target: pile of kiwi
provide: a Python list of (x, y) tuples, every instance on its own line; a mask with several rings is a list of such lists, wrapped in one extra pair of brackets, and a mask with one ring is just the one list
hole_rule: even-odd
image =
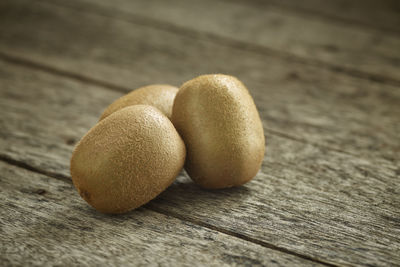
[(172, 183), (183, 167), (194, 182), (205, 188), (216, 189), (242, 185), (252, 179), (258, 171), (264, 158), (265, 143), (262, 123), (253, 100), (245, 86), (235, 77), (220, 74), (200, 76), (184, 83), (179, 89), (169, 85), (152, 85), (140, 88), (118, 99), (105, 110), (99, 121), (78, 143), (72, 155), (70, 169), (73, 182), (79, 193), (87, 202), (97, 210), (104, 213), (123, 213), (141, 206), (156, 197)]

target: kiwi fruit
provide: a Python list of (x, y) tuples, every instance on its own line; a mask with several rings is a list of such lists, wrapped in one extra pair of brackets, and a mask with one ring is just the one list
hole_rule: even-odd
[(185, 169), (194, 182), (205, 188), (215, 189), (241, 185), (252, 179), (257, 173), (263, 161), (265, 150), (265, 141), (262, 123), (253, 100), (246, 87), (235, 77), (220, 74), (199, 76), (183, 84), (175, 97), (172, 114), (172, 121), (185, 143), (187, 151)]
[(146, 105), (134, 105), (116, 111), (95, 125), (78, 143), (72, 155), (70, 169), (73, 182), (79, 193), (87, 202), (97, 210), (104, 213), (123, 213), (141, 206), (157, 196), (171, 184), (183, 167), (186, 152), (184, 143), (171, 122), (164, 114), (154, 107)]
[(128, 106), (141, 104), (153, 106), (157, 108), (169, 118), (171, 117), (172, 109), (173, 102), (176, 94), (178, 92), (178, 88), (170, 85), (164, 84), (155, 84), (139, 88), (121, 97), (108, 106), (100, 117), (100, 121), (105, 118), (114, 112)]

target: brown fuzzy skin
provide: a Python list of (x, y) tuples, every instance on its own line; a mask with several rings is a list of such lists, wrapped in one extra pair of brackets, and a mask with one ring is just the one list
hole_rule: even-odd
[(234, 77), (220, 74), (200, 76), (183, 84), (175, 98), (172, 116), (172, 121), (186, 144), (187, 154), (185, 168), (191, 178), (204, 188), (216, 189), (242, 185), (252, 179), (257, 173), (261, 166), (265, 151), (265, 143), (263, 126), (254, 102), (247, 89), (239, 80)]
[(78, 143), (72, 155), (70, 169), (73, 182), (79, 193), (87, 202), (97, 210), (104, 213), (123, 213), (136, 208), (150, 201), (163, 191), (172, 183), (183, 167), (186, 151), (183, 141), (168, 118), (154, 107), (143, 105), (135, 105), (117, 111), (95, 125)]
[(135, 105), (149, 105), (157, 108), (169, 118), (171, 118), (172, 111), (172, 107), (175, 96), (178, 91), (178, 88), (170, 85), (162, 84), (155, 84), (139, 88), (121, 97), (108, 106), (103, 113), (100, 119), (100, 121), (116, 111), (128, 106)]

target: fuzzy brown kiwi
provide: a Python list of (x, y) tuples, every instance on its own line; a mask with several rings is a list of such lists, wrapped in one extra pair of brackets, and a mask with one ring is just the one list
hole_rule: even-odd
[(139, 88), (123, 96), (116, 100), (106, 108), (102, 115), (101, 114), (100, 120), (105, 118), (114, 112), (128, 106), (141, 104), (153, 106), (157, 108), (169, 118), (171, 117), (172, 109), (173, 102), (176, 94), (178, 92), (178, 88), (170, 85), (164, 84), (153, 84), (155, 85), (150, 85)]
[(185, 168), (190, 177), (201, 186), (207, 188), (223, 188), (241, 185), (252, 179), (257, 173), (263, 161), (265, 150), (265, 141), (262, 123), (253, 100), (246, 87), (235, 77), (219, 74), (213, 75), (203, 75), (184, 83), (176, 95), (173, 107), (172, 122), (185, 142), (187, 153)]
[(141, 206), (157, 196), (170, 185), (183, 167), (186, 152), (183, 141), (168, 118), (154, 107), (145, 105), (135, 105), (127, 107), (115, 112), (94, 126), (78, 143), (72, 155), (70, 169), (73, 182), (79, 193), (87, 202), (97, 210), (104, 213), (123, 213)]

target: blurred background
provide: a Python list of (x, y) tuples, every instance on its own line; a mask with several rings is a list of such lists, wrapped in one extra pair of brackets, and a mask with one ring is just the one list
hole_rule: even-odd
[[(296, 1), (256, 0), (244, 1), (145, 0), (141, 1), (55, 0), (30, 1), (26, 0), (3, 0), (0, 4), (0, 57), (4, 60), (55, 74), (60, 84), (42, 94), (60, 94), (61, 90), (67, 99), (54, 96), (49, 104), (34, 91), (45, 84), (32, 78), (14, 85), (14, 92), (29, 92), (38, 104), (43, 100), (49, 109), (56, 100), (72, 108), (74, 115), (67, 109), (55, 112), (59, 123), (66, 121), (62, 116), (71, 117), (85, 113), (91, 120), (82, 121), (79, 115), (75, 122), (82, 127), (78, 135), (84, 133), (97, 119), (102, 110), (120, 94), (109, 96), (110, 90), (125, 93), (144, 85), (155, 83), (167, 83), (177, 86), (199, 74), (222, 73), (237, 76), (249, 89), (256, 102), (267, 130), (316, 143), (368, 156), (372, 153), (393, 157), (396, 151), (399, 128), (398, 121), (388, 115), (398, 111), (399, 99), (397, 88), (400, 84), (400, 1), (344, 0), (316, 0)], [(18, 69), (12, 70), (2, 63), (2, 79), (9, 79), (17, 75)], [(85, 87), (101, 87), (94, 97)], [(85, 82), (78, 85), (68, 86), (64, 80)], [(77, 98), (70, 96), (71, 91), (82, 95)], [(34, 114), (45, 112), (37, 109)], [(0, 90), (5, 93), (5, 84)], [(73, 109), (73, 101), (78, 101)]]
[[(399, 265), (400, 170), (400, 0), (202, 0), (113, 0), (0, 0), (0, 197), (6, 204), (1, 207), (0, 263), (22, 265), (31, 262), (41, 266), (48, 262), (102, 264), (107, 261), (119, 265), (134, 261), (163, 263), (166, 258), (173, 267), (183, 259), (190, 265), (199, 258), (216, 266), (224, 264), (271, 265), (275, 263), (297, 266), (303, 264), (390, 266)], [(254, 179), (242, 187), (218, 191), (202, 190), (181, 174), (173, 185), (148, 205), (121, 217), (107, 217), (93, 211), (79, 197), (70, 180), (69, 161), (75, 144), (98, 120), (104, 109), (117, 98), (139, 87), (156, 83), (165, 83), (177, 86), (199, 74), (222, 73), (236, 76), (247, 86), (257, 105), (263, 124), (267, 147), (262, 169)]]

